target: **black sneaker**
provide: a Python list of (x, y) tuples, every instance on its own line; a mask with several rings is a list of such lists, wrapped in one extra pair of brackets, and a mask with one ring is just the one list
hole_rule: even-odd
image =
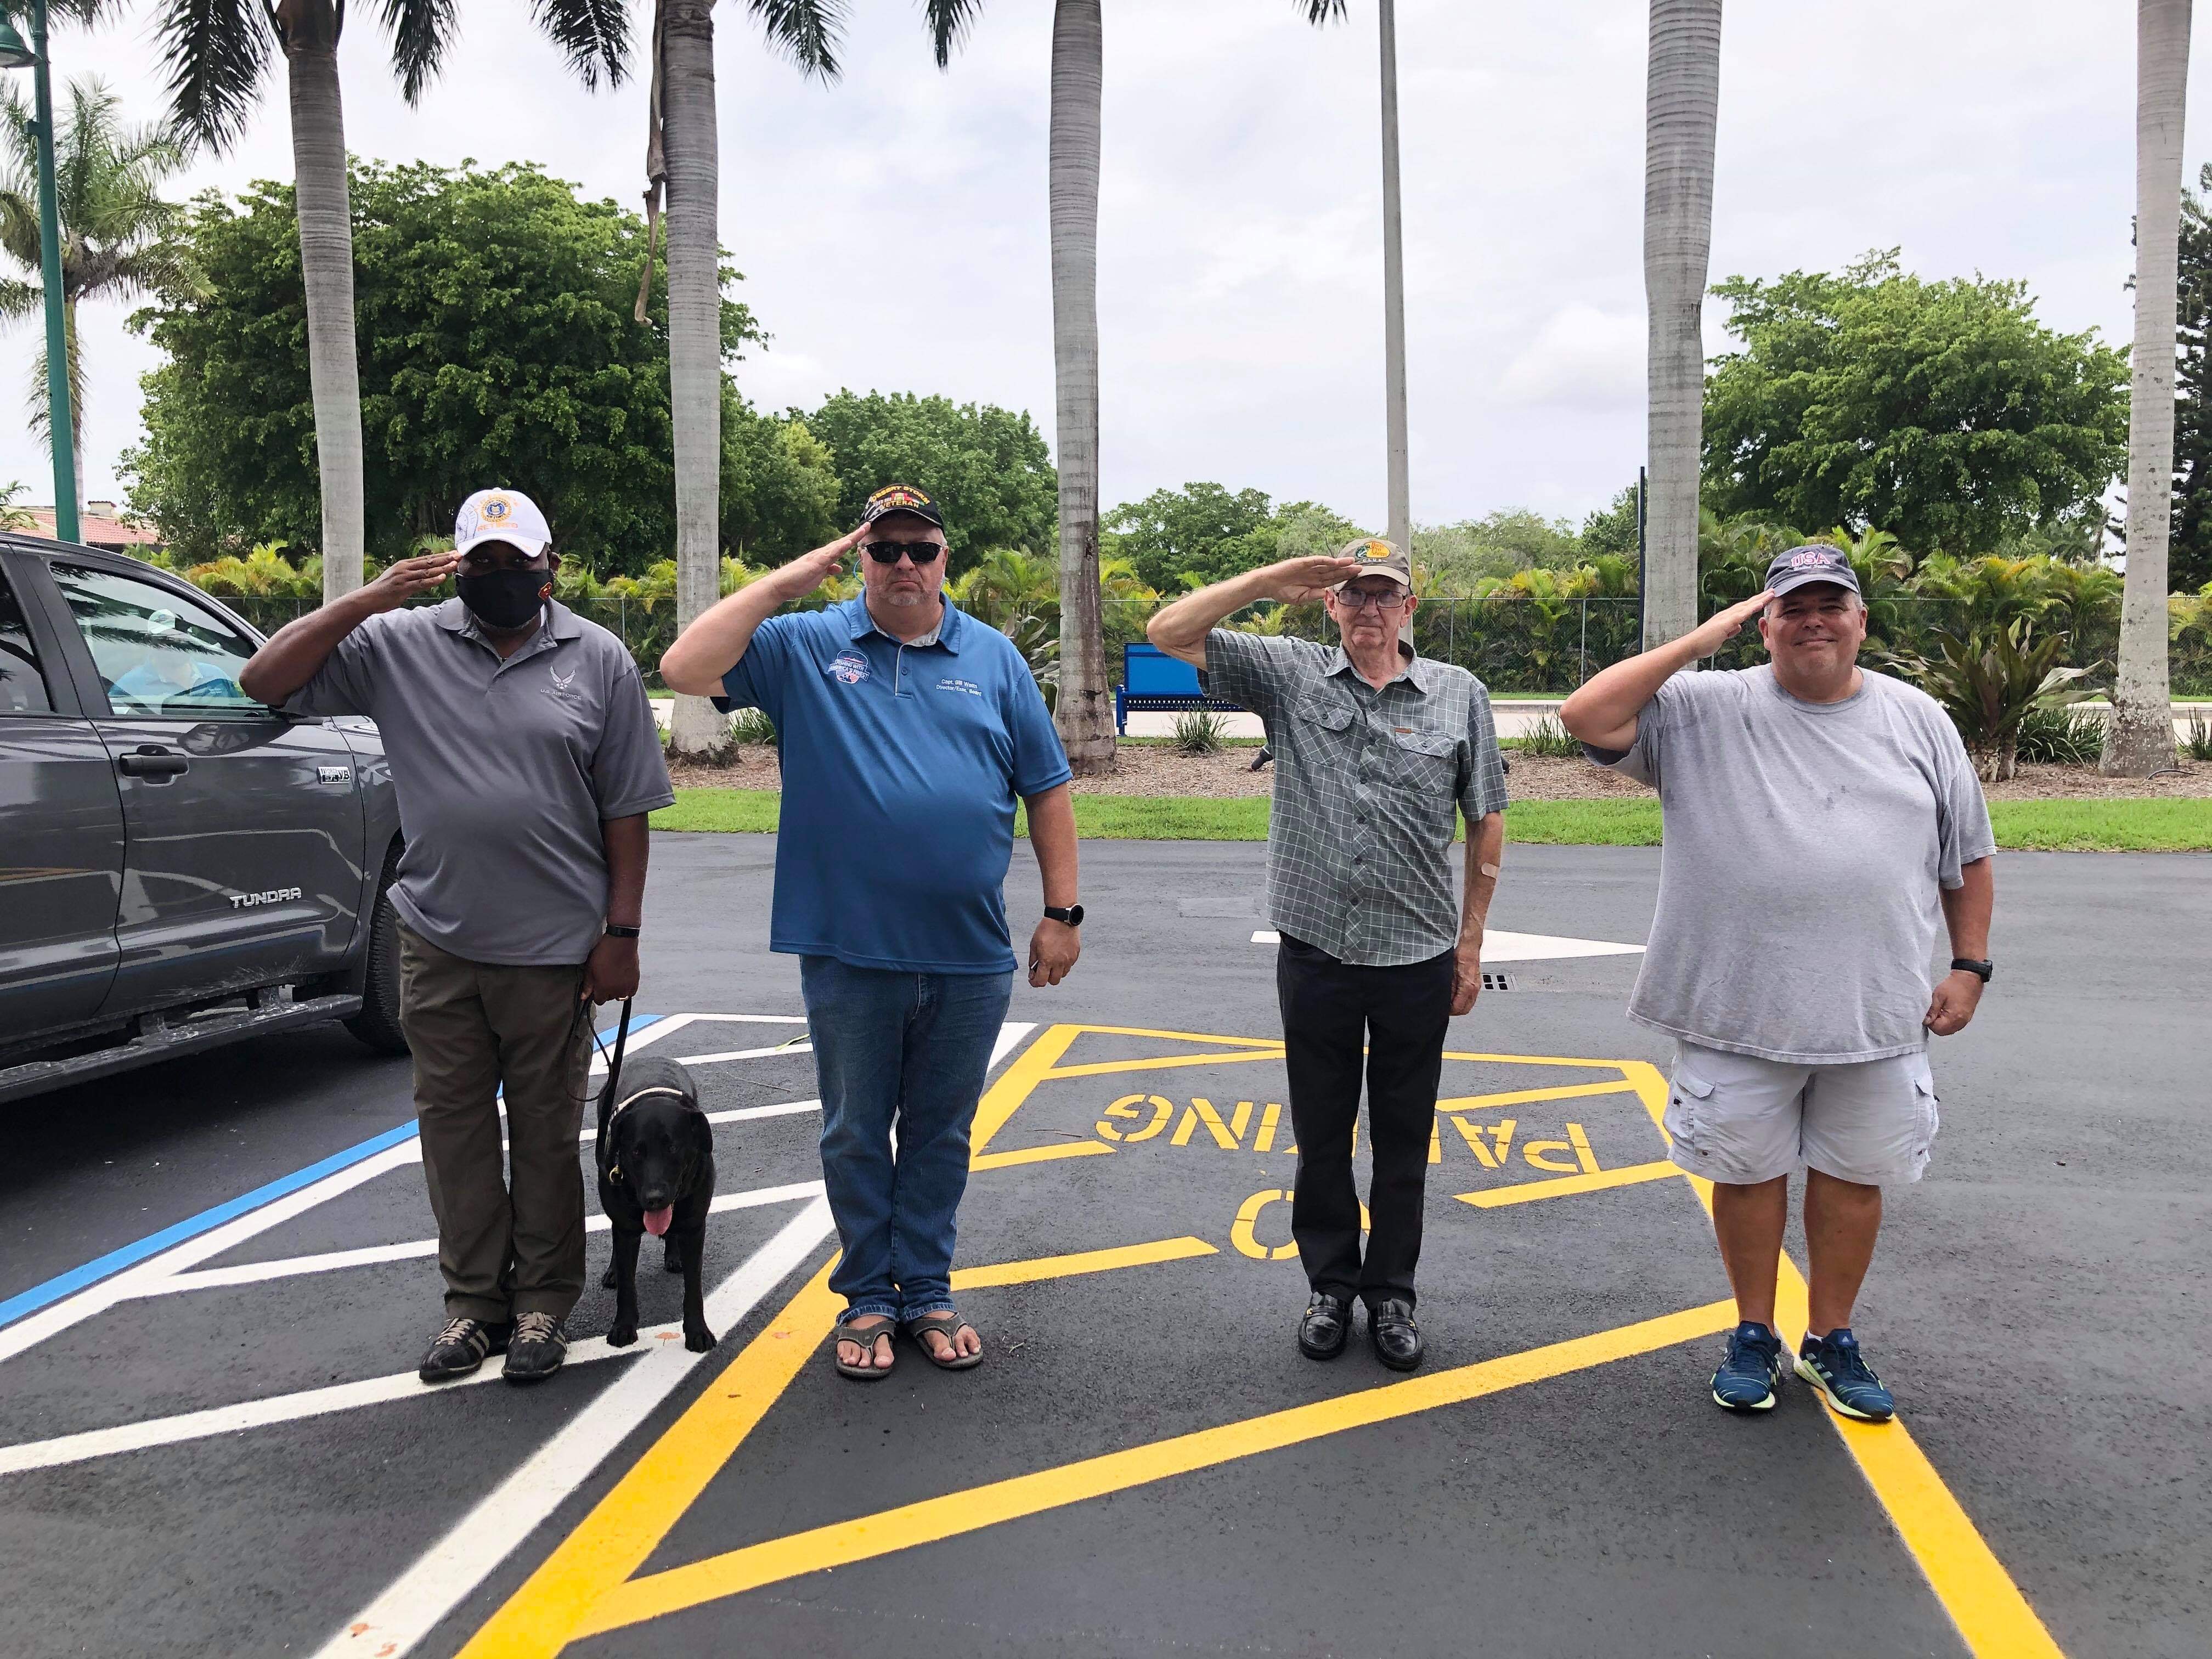
[(505, 1381), (519, 1383), (534, 1382), (550, 1377), (561, 1369), (566, 1357), (568, 1340), (561, 1321), (544, 1312), (532, 1312), (521, 1315), (515, 1322), (503, 1372)]
[(447, 1321), (430, 1346), (418, 1365), (418, 1377), (427, 1384), (448, 1381), (476, 1372), (488, 1355), (497, 1351), (506, 1339), (507, 1328), (467, 1317), (457, 1317)]
[(1315, 1291), (1310, 1297), (1309, 1307), (1300, 1322), (1297, 1336), (1299, 1349), (1309, 1358), (1328, 1361), (1341, 1354), (1346, 1346), (1352, 1321), (1349, 1299), (1325, 1291)]
[(1745, 1321), (1731, 1333), (1724, 1356), (1711, 1381), (1711, 1395), (1716, 1404), (1735, 1412), (1766, 1411), (1775, 1407), (1778, 1389), (1787, 1373), (1787, 1361), (1781, 1340), (1765, 1324)]
[(1390, 1370), (1409, 1372), (1420, 1365), (1425, 1349), (1416, 1324), (1410, 1303), (1392, 1297), (1373, 1304), (1369, 1310), (1369, 1327), (1371, 1344), (1377, 1358)]

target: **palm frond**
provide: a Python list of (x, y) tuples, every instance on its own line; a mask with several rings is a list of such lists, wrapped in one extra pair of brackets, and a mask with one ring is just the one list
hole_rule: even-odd
[(241, 135), (270, 52), (270, 27), (256, 0), (169, 0), (157, 32), (170, 64), (169, 88), (177, 129), (186, 142), (222, 150)]
[(423, 89), (436, 76), (456, 30), (456, 9), (453, 0), (382, 0), (381, 18), (392, 40), (393, 67), (399, 78), (404, 100), (411, 106), (417, 102)]
[(0, 279), (0, 323), (11, 323), (43, 312), (43, 290), (38, 284), (11, 279)]
[(603, 74), (609, 88), (619, 87), (626, 75), (630, 43), (627, 9), (622, 0), (533, 0), (532, 17), (565, 55), (586, 88), (596, 91)]
[(1347, 0), (1294, 0), (1294, 3), (1304, 13), (1308, 21), (1317, 26), (1325, 26), (1332, 21), (1345, 21), (1347, 16)]
[(937, 66), (941, 70), (948, 68), (951, 54), (964, 40), (982, 8), (983, 0), (924, 0), (925, 15)]
[(749, 11), (761, 24), (770, 43), (787, 55), (804, 72), (817, 76), (826, 82), (836, 79), (842, 71), (836, 53), (845, 21), (846, 0), (747, 0)]

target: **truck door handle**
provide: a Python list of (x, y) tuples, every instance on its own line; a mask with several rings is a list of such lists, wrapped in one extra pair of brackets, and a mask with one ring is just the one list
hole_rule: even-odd
[(118, 770), (126, 776), (167, 779), (189, 770), (189, 761), (185, 757), (158, 745), (142, 745), (137, 750), (118, 757), (116, 763)]

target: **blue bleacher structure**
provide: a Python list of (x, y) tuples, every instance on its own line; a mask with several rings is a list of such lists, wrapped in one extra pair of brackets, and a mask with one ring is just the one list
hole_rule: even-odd
[(1147, 643), (1124, 644), (1122, 682), (1115, 692), (1116, 732), (1126, 733), (1128, 712), (1240, 711), (1242, 705), (1205, 695), (1200, 690), (1197, 669)]

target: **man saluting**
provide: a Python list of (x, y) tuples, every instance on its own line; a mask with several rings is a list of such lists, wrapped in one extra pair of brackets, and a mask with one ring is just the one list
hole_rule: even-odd
[[(1152, 644), (1204, 671), (1211, 691), (1261, 714), (1278, 763), (1268, 848), (1269, 911), (1280, 933), (1277, 973), (1291, 1106), (1299, 1147), (1291, 1229), (1311, 1290), (1297, 1340), (1309, 1358), (1332, 1359), (1346, 1346), (1354, 1297), (1365, 1300), (1372, 1347), (1385, 1366), (1410, 1371), (1425, 1352), (1413, 1313), (1427, 1158), (1448, 1019), (1472, 1010), (1481, 988), (1481, 939), (1504, 847), (1504, 776), (1485, 687), (1468, 671), (1417, 656), (1407, 635), (1416, 606), (1407, 554), (1385, 540), (1360, 539), (1332, 557), (1293, 559), (1204, 588), (1162, 609), (1147, 628)], [(1220, 629), (1215, 624), (1252, 602), (1322, 599), (1341, 634), (1340, 647)], [(1364, 1068), (1373, 1157), (1370, 1235), (1363, 1260), (1360, 1208), (1351, 1163)], [(1450, 865), (1456, 812), (1468, 823), (1463, 895), (1455, 901)]]

